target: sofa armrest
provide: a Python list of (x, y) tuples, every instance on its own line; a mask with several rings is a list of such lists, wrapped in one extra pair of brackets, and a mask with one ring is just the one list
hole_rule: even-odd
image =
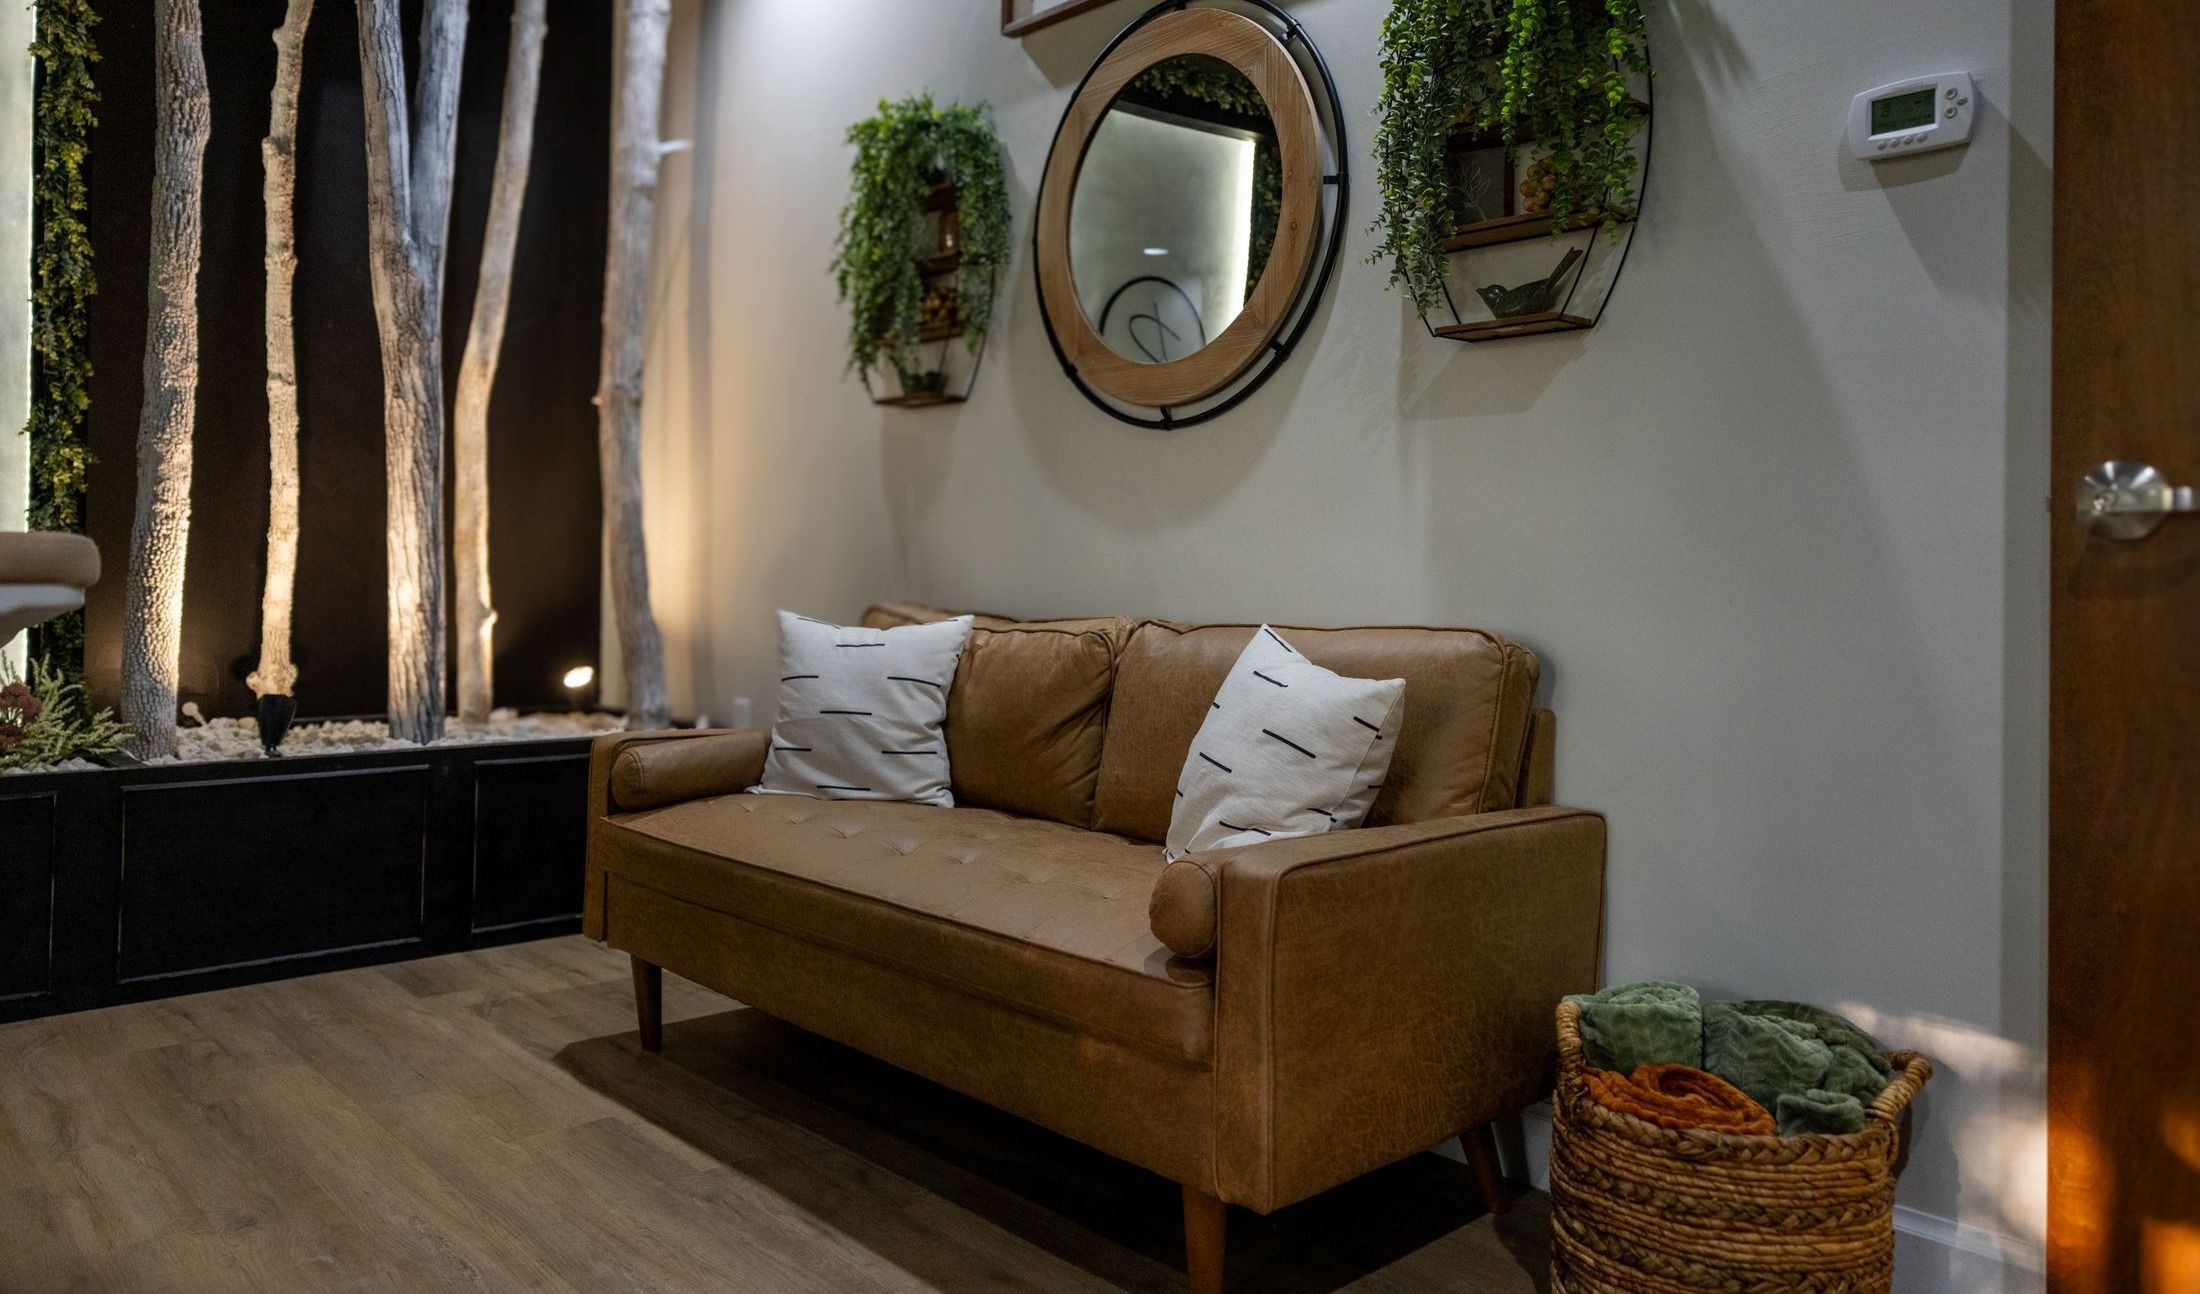
[(653, 730), (609, 733), (596, 737), (591, 747), (587, 814), (587, 867), (583, 917), (585, 934), (593, 938), (603, 938), (604, 872), (597, 844), (602, 822), (609, 815), (742, 790), (760, 781), (770, 741), (768, 730)]
[(1537, 807), (1275, 841), (1185, 859), (1213, 877), (1216, 906), (1218, 1194), (1267, 1212), (1531, 1104), (1548, 1090), (1553, 1052), (1552, 1013), (1561, 996), (1595, 988), (1601, 932), (1605, 826), (1602, 816), (1575, 808)]

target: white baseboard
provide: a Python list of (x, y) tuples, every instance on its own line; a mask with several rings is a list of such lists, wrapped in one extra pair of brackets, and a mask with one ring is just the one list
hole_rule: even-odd
[(1956, 1221), (1897, 1204), (1895, 1208), (1897, 1287), (1901, 1294), (2035, 1294), (2045, 1289), (2043, 1252), (2039, 1246), (1993, 1230)]

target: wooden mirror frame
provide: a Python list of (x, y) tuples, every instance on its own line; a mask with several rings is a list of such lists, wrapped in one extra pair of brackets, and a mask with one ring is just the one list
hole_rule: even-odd
[[(1213, 396), (1240, 378), (1276, 340), (1290, 318), (1313, 267), (1314, 251), (1324, 222), (1322, 128), (1313, 96), (1291, 51), (1259, 22), (1231, 10), (1200, 8), (1148, 15), (1118, 40), (1093, 67), (1063, 115), (1043, 174), (1033, 236), (1040, 304), (1063, 364), (1083, 387), (1126, 404), (1165, 411)], [(1274, 241), (1254, 290), (1232, 322), (1204, 347), (1180, 359), (1154, 364), (1131, 361), (1108, 346), (1082, 308), (1070, 268), (1070, 207), (1086, 153), (1113, 102), (1136, 78), (1166, 59), (1187, 55), (1212, 56), (1241, 72), (1262, 96), (1274, 125), (1281, 173), (1281, 208)]]

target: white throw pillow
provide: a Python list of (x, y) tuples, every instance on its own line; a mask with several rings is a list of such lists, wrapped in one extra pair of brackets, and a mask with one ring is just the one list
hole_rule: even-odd
[(1193, 852), (1358, 826), (1370, 810), (1388, 767), (1402, 713), (1404, 679), (1370, 680), (1343, 677), (1307, 660), (1265, 624), (1254, 635), (1224, 681), (1194, 741), (1178, 783), (1166, 852), (1171, 859)]
[(950, 762), (944, 727), (950, 687), (973, 620), (969, 617), (883, 630), (840, 626), (783, 611), (779, 611), (781, 675), (778, 706), (762, 783), (752, 791), (823, 798), (913, 801), (951, 807)]

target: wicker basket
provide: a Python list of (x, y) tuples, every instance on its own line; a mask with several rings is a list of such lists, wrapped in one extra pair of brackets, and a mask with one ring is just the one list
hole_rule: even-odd
[(1560, 1057), (1550, 1169), (1553, 1210), (1553, 1294), (1685, 1294), (1697, 1291), (1887, 1294), (1892, 1289), (1895, 1173), (1901, 1115), (1931, 1073), (1930, 1062), (1914, 1052), (1888, 1052), (1896, 1076), (1868, 1108), (1865, 1130), (1852, 1135), (1756, 1136), (1665, 1129), (1595, 1101), (1586, 1082), (1578, 1004), (1562, 1003), (1557, 1018)]

